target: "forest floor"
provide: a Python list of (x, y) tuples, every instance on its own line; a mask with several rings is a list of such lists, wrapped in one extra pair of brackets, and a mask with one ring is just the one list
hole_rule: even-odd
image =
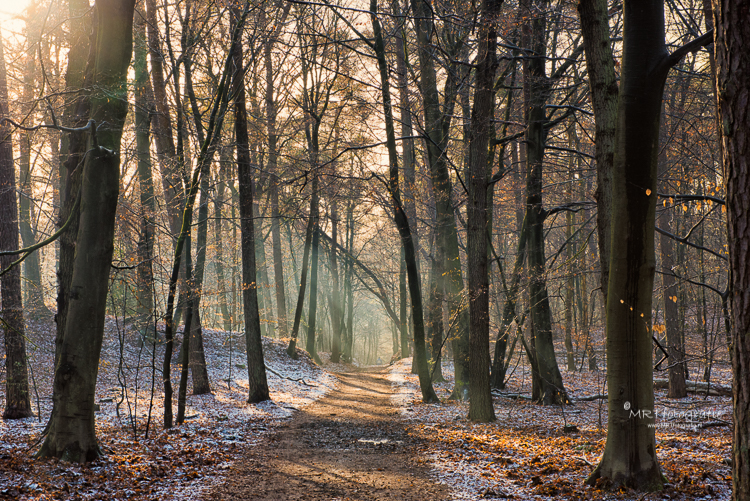
[[(186, 422), (169, 430), (162, 430), (163, 403), (159, 370), (163, 353), (138, 344), (134, 334), (109, 318), (102, 354), (96, 398), (101, 408), (96, 414), (97, 433), (104, 455), (87, 466), (32, 459), (51, 409), (52, 360), (54, 356), (54, 323), (29, 323), (28, 336), (34, 410), (38, 417), (17, 421), (0, 421), (0, 499), (45, 500), (126, 500), (272, 499), (276, 500), (413, 499), (477, 500), (481, 499), (694, 500), (730, 500), (731, 398), (693, 394), (682, 400), (667, 399), (664, 390), (656, 390), (657, 453), (668, 484), (661, 492), (649, 494), (606, 490), (607, 485), (587, 486), (583, 483), (600, 458), (606, 441), (607, 400), (580, 401), (582, 397), (606, 393), (605, 371), (562, 373), (567, 392), (576, 404), (563, 407), (541, 407), (526, 400), (530, 390), (530, 371), (521, 359), (511, 370), (507, 388), (494, 394), (495, 423), (478, 424), (467, 421), (468, 404), (447, 399), (452, 388), (452, 364), (442, 365), (447, 381), (435, 385), (442, 404), (422, 404), (417, 377), (410, 373), (411, 358), (387, 366), (363, 368), (326, 362), (319, 367), (300, 349), (300, 360), (293, 361), (285, 355), (286, 341), (263, 339), (272, 401), (248, 406), (244, 349), (239, 333), (205, 330), (206, 354), (213, 395), (189, 396)], [(712, 382), (729, 384), (731, 380), (727, 364), (714, 366)], [(5, 374), (0, 371), (0, 403), (4, 404)], [(179, 367), (176, 363), (171, 381), (177, 385)]]

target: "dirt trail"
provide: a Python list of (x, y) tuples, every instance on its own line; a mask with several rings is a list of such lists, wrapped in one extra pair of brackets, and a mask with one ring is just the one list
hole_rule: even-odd
[(226, 483), (213, 489), (206, 499), (211, 500), (343, 500), (448, 500), (448, 490), (428, 478), (427, 469), (417, 462), (419, 443), (407, 433), (407, 424), (401, 419), (398, 409), (391, 404), (391, 386), (386, 377), (387, 369), (371, 368), (357, 372), (338, 373), (339, 385), (322, 399), (298, 413), (259, 444), (249, 448), (244, 458), (236, 462), (228, 474)]

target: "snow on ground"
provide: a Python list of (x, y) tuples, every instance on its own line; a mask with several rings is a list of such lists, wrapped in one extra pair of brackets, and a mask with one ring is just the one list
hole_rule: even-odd
[[(0, 420), (0, 499), (119, 499), (196, 500), (211, 486), (222, 481), (231, 464), (240, 458), (245, 447), (254, 443), (293, 413), (317, 400), (338, 383), (335, 377), (312, 362), (305, 352), (298, 350), (300, 359), (294, 362), (286, 354), (287, 340), (263, 339), (271, 401), (254, 405), (246, 404), (248, 383), (243, 339), (240, 334), (205, 329), (203, 333), (212, 395), (193, 395), (189, 385), (185, 423), (168, 430), (163, 429), (163, 387), (161, 377), (163, 346), (154, 355), (151, 344), (139, 345), (136, 333), (108, 318), (95, 397), (100, 409), (95, 416), (98, 437), (105, 456), (87, 466), (63, 465), (56, 461), (33, 462), (30, 455), (37, 447), (51, 410), (52, 362), (54, 355), (54, 323), (30, 323), (28, 328), (33, 408), (38, 417), (15, 421)], [(175, 416), (180, 366), (176, 358), (180, 349), (176, 346), (172, 375)], [(4, 405), (4, 372), (0, 377), (0, 403)]]
[[(730, 500), (731, 474), (727, 461), (731, 453), (731, 398), (693, 395), (681, 400), (667, 399), (663, 389), (656, 392), (656, 407), (665, 417), (657, 422), (657, 455), (668, 482), (663, 492), (645, 495), (627, 490), (612, 492), (600, 483), (591, 488), (583, 483), (600, 459), (606, 442), (607, 400), (581, 401), (567, 407), (542, 407), (517, 396), (530, 394), (530, 375), (528, 367), (521, 365), (516, 367), (504, 391), (494, 393), (494, 406), (497, 422), (486, 424), (468, 422), (468, 404), (449, 400), (453, 374), (452, 363), (443, 363), (443, 374), (448, 381), (433, 385), (443, 404), (422, 404), (417, 375), (411, 374), (412, 358), (393, 363), (389, 377), (393, 390), (393, 402), (428, 446), (424, 454), (438, 481), (451, 487), (453, 500), (459, 501), (510, 497), (527, 500), (582, 499), (633, 499)], [(606, 392), (604, 371), (565, 373), (563, 377), (569, 396), (574, 399)], [(728, 375), (716, 370), (717, 380), (726, 384)], [(574, 430), (566, 432), (565, 425), (575, 426)]]

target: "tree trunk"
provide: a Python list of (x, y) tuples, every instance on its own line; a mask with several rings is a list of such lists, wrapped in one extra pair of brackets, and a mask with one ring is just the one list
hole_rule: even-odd
[[(283, 264), (280, 229), (279, 188), (278, 155), (278, 135), (276, 129), (276, 122), (277, 114), (274, 96), (274, 72), (272, 54), (272, 50), (275, 38), (270, 36), (264, 43), (264, 59), (266, 74), (266, 115), (268, 150), (267, 170), (269, 175), (269, 194), (271, 206), (271, 226), (273, 259), (278, 333), (279, 337), (286, 338), (289, 334)], [(288, 8), (292, 4), (287, 4)]]
[[(31, 149), (33, 132), (20, 130), (19, 151), (20, 149), (19, 168), (19, 219), (18, 223), (23, 247), (30, 247), (36, 243), (36, 233), (31, 223), (35, 220), (33, 203), (34, 199), (31, 166)], [(27, 316), (37, 319), (48, 318), (52, 316), (45, 304), (41, 276), (40, 251), (34, 251), (24, 261), (24, 287), (26, 291), (26, 304)], [(35, 99), (34, 92), (35, 58), (37, 45), (41, 37), (32, 18), (27, 23), (27, 35), (29, 42), (23, 79), (22, 112), (24, 117), (33, 116)]]
[(750, 414), (747, 410), (750, 406), (750, 297), (747, 292), (750, 288), (750, 245), (748, 199), (750, 192), (750, 169), (747, 162), (750, 157), (750, 117), (747, 106), (747, 97), (750, 92), (750, 30), (748, 4), (741, 0), (715, 0), (713, 4), (715, 16), (715, 52), (717, 68), (718, 108), (721, 127), (721, 139), (724, 173), (727, 195), (727, 212), (731, 278), (730, 288), (731, 310), (733, 325), (731, 344), (733, 375), (733, 408), (732, 475), (733, 501), (750, 499)]
[(214, 201), (214, 228), (216, 255), (215, 267), (217, 278), (217, 284), (218, 298), (223, 324), (224, 331), (231, 331), (232, 327), (232, 320), (227, 301), (226, 279), (225, 276), (223, 238), (222, 233), (223, 208), (225, 195), (226, 183), (226, 170), (231, 159), (231, 148), (226, 146), (221, 150), (220, 157), (220, 164), (218, 176), (218, 180), (216, 183), (216, 195)]
[(640, 490), (657, 490), (662, 488), (664, 480), (656, 457), (653, 410), (654, 406), (651, 328), (652, 301), (655, 261), (655, 240), (654, 236), (659, 128), (664, 84), (669, 70), (688, 50), (696, 50), (709, 39), (702, 37), (668, 55), (665, 42), (664, 9), (663, 0), (644, 0), (635, 4), (626, 2), (624, 9), (623, 54), (616, 133), (612, 194), (612, 241), (619, 243), (611, 247), (606, 323), (608, 406), (608, 428), (607, 441), (601, 461), (587, 481), (592, 484), (597, 478), (607, 478), (616, 486), (625, 485)]
[(396, 344), (396, 349), (394, 349), (394, 354), (400, 351), (402, 359), (409, 356), (408, 322), (407, 307), (407, 293), (406, 266), (403, 247), (400, 252), (399, 267), (399, 327), (398, 331), (399, 335), (399, 340)]
[(487, 203), (489, 182), (488, 169), (488, 156), (490, 124), (493, 117), (495, 73), (498, 65), (496, 52), (497, 40), (497, 24), (502, 0), (482, 0), (478, 31), (478, 47), (476, 75), (476, 88), (471, 116), (471, 125), (469, 139), (469, 195), (467, 209), (467, 248), (469, 292), (470, 331), (470, 395), (469, 420), (484, 422), (495, 421), (495, 416), (490, 392), (489, 311), (488, 218)]
[(434, 62), (434, 46), (430, 39), (434, 30), (432, 3), (428, 0), (411, 0), (412, 8), (415, 18), (420, 75), (420, 90), (422, 94), (424, 111), (424, 126), (427, 137), (427, 155), (435, 198), (437, 217), (438, 244), (444, 247), (445, 253), (444, 266), (446, 293), (451, 317), (457, 315), (456, 333), (452, 338), (454, 359), (455, 385), (451, 397), (457, 399), (466, 399), (469, 395), (468, 387), (470, 366), (469, 353), (469, 311), (461, 303), (462, 292), (464, 288), (460, 258), (452, 192), (452, 185), (444, 152), (447, 142), (444, 119), (453, 113), (441, 113)]
[(306, 342), (306, 351), (316, 362), (320, 363), (315, 344), (316, 340), (316, 329), (317, 307), (318, 285), (319, 241), (320, 236), (319, 229), (319, 209), (317, 201), (318, 182), (318, 178), (317, 174), (313, 173), (313, 180), (312, 187), (315, 204), (311, 205), (312, 235), (311, 252), (310, 275), (310, 290), (308, 315), (307, 319), (308, 323)]
[(151, 323), (154, 306), (153, 257), (155, 230), (154, 217), (156, 210), (150, 151), (150, 138), (151, 112), (153, 97), (150, 85), (146, 60), (147, 50), (145, 12), (139, 7), (135, 17), (134, 27), (135, 117), (137, 160), (141, 210), (140, 232), (138, 246), (137, 291), (137, 327), (143, 341)]
[[(292, 359), (297, 359), (296, 348), (298, 335), (304, 303), (304, 299), (307, 281), (307, 277), (309, 257), (312, 240), (312, 236), (314, 224), (311, 211), (306, 228), (303, 255), (298, 296), (295, 312), (294, 321), (289, 345), (287, 349), (287, 353)], [(315, 195), (314, 191), (311, 200), (311, 205)]]
[(99, 129), (90, 133), (84, 165), (80, 219), (66, 323), (53, 384), (53, 409), (42, 446), (36, 456), (61, 458), (68, 461), (84, 463), (94, 459), (100, 455), (94, 428), (94, 398), (99, 359), (102, 344), (110, 266), (112, 261), (115, 218), (119, 189), (120, 141), (127, 110), (127, 71), (132, 52), (132, 27), (135, 1), (97, 0), (95, 5), (96, 27), (95, 61), (93, 85), (101, 91), (91, 94), (91, 120)]
[[(345, 339), (343, 345), (343, 358), (345, 362), (352, 363), (353, 337), (353, 295), (352, 278), (354, 264), (352, 260), (348, 260), (346, 265), (345, 276), (345, 281), (346, 307), (347, 311), (346, 318)], [(353, 215), (354, 209), (354, 203), (350, 200), (346, 213), (346, 227), (347, 235), (345, 244), (348, 254), (351, 255), (353, 250), (354, 233), (354, 219)]]
[[(66, 322), (79, 222), (80, 205), (76, 203), (80, 195), (82, 165), (87, 147), (87, 132), (72, 132), (63, 135), (60, 158), (64, 158), (61, 180), (61, 205), (57, 227), (62, 226), (66, 220), (71, 219), (69, 228), (59, 239), (58, 279), (55, 350), (55, 367), (59, 358)], [(70, 36), (70, 47), (66, 77), (66, 93), (78, 96), (65, 106), (62, 125), (73, 128), (79, 128), (86, 124), (89, 117), (90, 102), (86, 93), (81, 91), (90, 83), (94, 62), (92, 58), (96, 51), (88, 49), (95, 41), (87, 44), (87, 37), (92, 30), (92, 19), (88, 0), (70, 0), (69, 7), (71, 21)]]
[[(542, 203), (542, 174), (546, 135), (546, 116), (545, 109), (550, 91), (550, 83), (547, 78), (544, 57), (525, 59), (524, 64), (528, 89), (528, 109), (526, 138), (527, 156), (527, 186), (526, 213), (530, 308), (533, 330), (534, 364), (536, 368), (532, 381), (535, 388), (532, 392), (541, 404), (558, 405), (568, 402), (556, 358), (552, 337), (552, 320), (546, 284), (544, 228), (544, 211)], [(537, 54), (546, 55), (546, 12), (548, 5), (547, 0), (524, 0), (521, 7), (527, 20), (523, 28), (527, 46)]]
[(338, 261), (336, 249), (338, 242), (338, 217), (337, 203), (334, 195), (330, 200), (331, 208), (331, 214), (330, 216), (332, 229), (331, 236), (333, 244), (330, 249), (330, 266), (332, 282), (331, 300), (330, 315), (331, 313), (332, 339), (331, 362), (336, 363), (340, 362), (341, 352), (341, 336), (343, 321), (341, 306), (339, 273), (338, 268)]
[[(414, 241), (418, 269), (420, 269), (420, 246), (416, 207), (416, 153), (412, 120), (412, 109), (409, 91), (405, 37), (405, 19), (402, 15), (401, 8), (401, 0), (391, 0), (393, 12), (400, 25), (395, 34), (397, 84), (399, 91), (400, 120), (402, 140), (404, 181), (403, 192), (403, 201), (407, 219), (413, 222), (410, 227)], [(402, 356), (407, 356), (403, 349), (403, 339), (402, 342)]]
[[(660, 239), (663, 296), (664, 302), (664, 320), (667, 338), (667, 348), (668, 356), (667, 363), (670, 383), (667, 398), (683, 398), (687, 396), (685, 371), (679, 362), (684, 358), (679, 326), (678, 296), (679, 292), (674, 270), (676, 265), (674, 243), (671, 237), (661, 234)], [(666, 231), (672, 233), (671, 212), (664, 213), (660, 221), (660, 227)], [(659, 169), (662, 176), (666, 176), (666, 154), (659, 154)], [(661, 151), (665, 152), (666, 144), (661, 144)], [(662, 186), (666, 187), (666, 181)], [(667, 192), (662, 188), (662, 192)]]
[(608, 280), (611, 231), (612, 182), (614, 158), (615, 131), (617, 114), (618, 87), (609, 31), (609, 17), (607, 0), (580, 0), (578, 6), (589, 80), (592, 104), (595, 120), (595, 158), (597, 173), (597, 187), (595, 195), (598, 207), (597, 224), (601, 273), (601, 287), (606, 305)]
[(407, 270), (414, 325), (414, 364), (417, 368), (423, 403), (440, 402), (432, 386), (427, 359), (420, 279), (416, 261), (416, 254), (408, 220), (402, 204), (399, 189), (398, 157), (396, 147), (389, 83), (388, 70), (385, 55), (385, 50), (380, 23), (377, 16), (377, 0), (370, 0), (370, 15), (375, 41), (374, 45), (380, 74), (389, 161), (389, 170), (390, 178), (389, 189), (394, 211), (394, 219), (401, 238)]
[[(30, 403), (27, 365), (20, 265), (16, 265), (12, 268), (8, 269), (15, 258), (11, 255), (0, 256), (0, 295), (2, 299), (2, 310), (5, 356), (6, 381), (5, 407), (2, 419), (18, 419), (33, 416)], [(18, 251), (18, 211), (12, 141), (12, 130), (10, 124), (3, 121), (0, 125), (0, 251)], [(4, 43), (0, 36), (0, 119), (10, 117), (7, 84), (7, 75), (4, 54)]]
[[(253, 182), (248, 143), (247, 116), (245, 100), (242, 41), (240, 37), (234, 42), (232, 88), (235, 108), (234, 112), (237, 147), (236, 151), (239, 187), (239, 202), (241, 225), (242, 283), (247, 361), (249, 388), (248, 403), (256, 403), (270, 399), (264, 360), (258, 306), (258, 294), (256, 282), (255, 243), (255, 234), (253, 216)], [(239, 11), (233, 8), (233, 19), (239, 18)]]

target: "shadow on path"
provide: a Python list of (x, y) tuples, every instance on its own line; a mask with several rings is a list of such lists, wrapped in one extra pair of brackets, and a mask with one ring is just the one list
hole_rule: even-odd
[(419, 462), (420, 447), (416, 438), (409, 435), (407, 426), (390, 400), (390, 383), (386, 378), (388, 368), (374, 367), (367, 370), (336, 374), (340, 383), (322, 399), (301, 411), (258, 444), (248, 449), (244, 457), (232, 467), (224, 484), (216, 486), (206, 498), (210, 500), (353, 500), (411, 500), (418, 501), (447, 499), (448, 490), (430, 479), (426, 467)]

